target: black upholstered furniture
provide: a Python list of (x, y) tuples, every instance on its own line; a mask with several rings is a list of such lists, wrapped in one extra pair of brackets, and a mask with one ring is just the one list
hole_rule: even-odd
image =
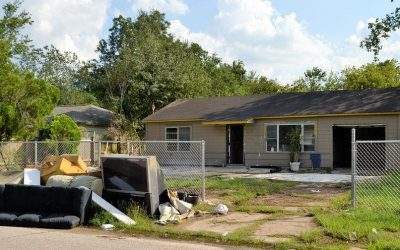
[(91, 203), (91, 191), (87, 189), (81, 188), (51, 187), (41, 186), (19, 185), (5, 184), (7, 185), (0, 185), (0, 225), (13, 226), (35, 227), (56, 228), (68, 229), (84, 223), (87, 212)]

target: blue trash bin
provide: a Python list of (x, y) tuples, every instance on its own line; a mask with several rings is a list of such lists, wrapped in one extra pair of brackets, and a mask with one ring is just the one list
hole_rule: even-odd
[(321, 154), (319, 153), (311, 153), (310, 155), (310, 159), (312, 163), (313, 169), (315, 169), (320, 168), (321, 164)]

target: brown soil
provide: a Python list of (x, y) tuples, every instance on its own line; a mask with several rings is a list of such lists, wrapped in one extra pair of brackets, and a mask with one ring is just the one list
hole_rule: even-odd
[(294, 217), (290, 217), (283, 219), (274, 220), (268, 221), (261, 225), (255, 232), (255, 236), (260, 239), (263, 239), (266, 235), (267, 237), (276, 236), (282, 236), (280, 235), (289, 236), (298, 236), (302, 233), (314, 228), (317, 227), (312, 217), (301, 217), (298, 216)]
[(330, 199), (346, 191), (345, 187), (341, 185), (315, 184), (300, 184), (293, 187), (287, 189), (279, 193), (277, 193), (263, 197), (259, 197), (255, 202), (255, 204), (266, 204), (272, 206), (277, 206), (282, 207), (287, 209), (284, 210), (290, 211), (290, 209), (296, 210), (297, 209), (301, 209), (301, 207), (308, 207), (323, 206), (327, 204)]
[(268, 218), (268, 215), (256, 213), (251, 214), (238, 212), (231, 212), (227, 215), (223, 216), (211, 215), (206, 218), (189, 220), (185, 223), (180, 226), (184, 229), (191, 231), (209, 231), (217, 233), (224, 234), (230, 233), (242, 227), (247, 226), (255, 222), (255, 221)]

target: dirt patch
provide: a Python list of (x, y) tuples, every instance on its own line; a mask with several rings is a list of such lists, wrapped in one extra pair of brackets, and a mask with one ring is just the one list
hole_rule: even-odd
[(187, 221), (187, 223), (180, 225), (183, 229), (191, 231), (209, 231), (217, 233), (224, 234), (230, 233), (242, 227), (248, 226), (258, 220), (264, 219), (268, 218), (268, 215), (257, 213), (250, 214), (246, 213), (236, 212), (232, 212), (227, 215), (223, 216), (215, 216), (204, 218), (199, 219), (195, 218)]
[(331, 184), (300, 184), (293, 187), (284, 190), (284, 191), (266, 196), (257, 198), (256, 204), (266, 204), (270, 206), (289, 207), (304, 207), (325, 206), (329, 201), (332, 198), (339, 195), (348, 190), (345, 185)]
[(288, 237), (298, 236), (302, 233), (310, 230), (317, 227), (312, 217), (303, 217), (297, 216), (295, 217), (291, 217), (283, 219), (274, 220), (268, 221), (261, 225), (255, 232), (255, 237), (259, 239), (264, 240), (264, 239), (268, 240), (272, 237), (282, 238), (282, 237), (286, 239)]

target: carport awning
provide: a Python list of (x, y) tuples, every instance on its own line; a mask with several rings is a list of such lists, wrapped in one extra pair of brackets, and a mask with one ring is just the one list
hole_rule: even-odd
[(206, 121), (202, 122), (203, 125), (225, 125), (242, 124), (250, 124), (254, 122), (254, 120), (252, 119), (248, 119), (246, 120), (224, 120)]

